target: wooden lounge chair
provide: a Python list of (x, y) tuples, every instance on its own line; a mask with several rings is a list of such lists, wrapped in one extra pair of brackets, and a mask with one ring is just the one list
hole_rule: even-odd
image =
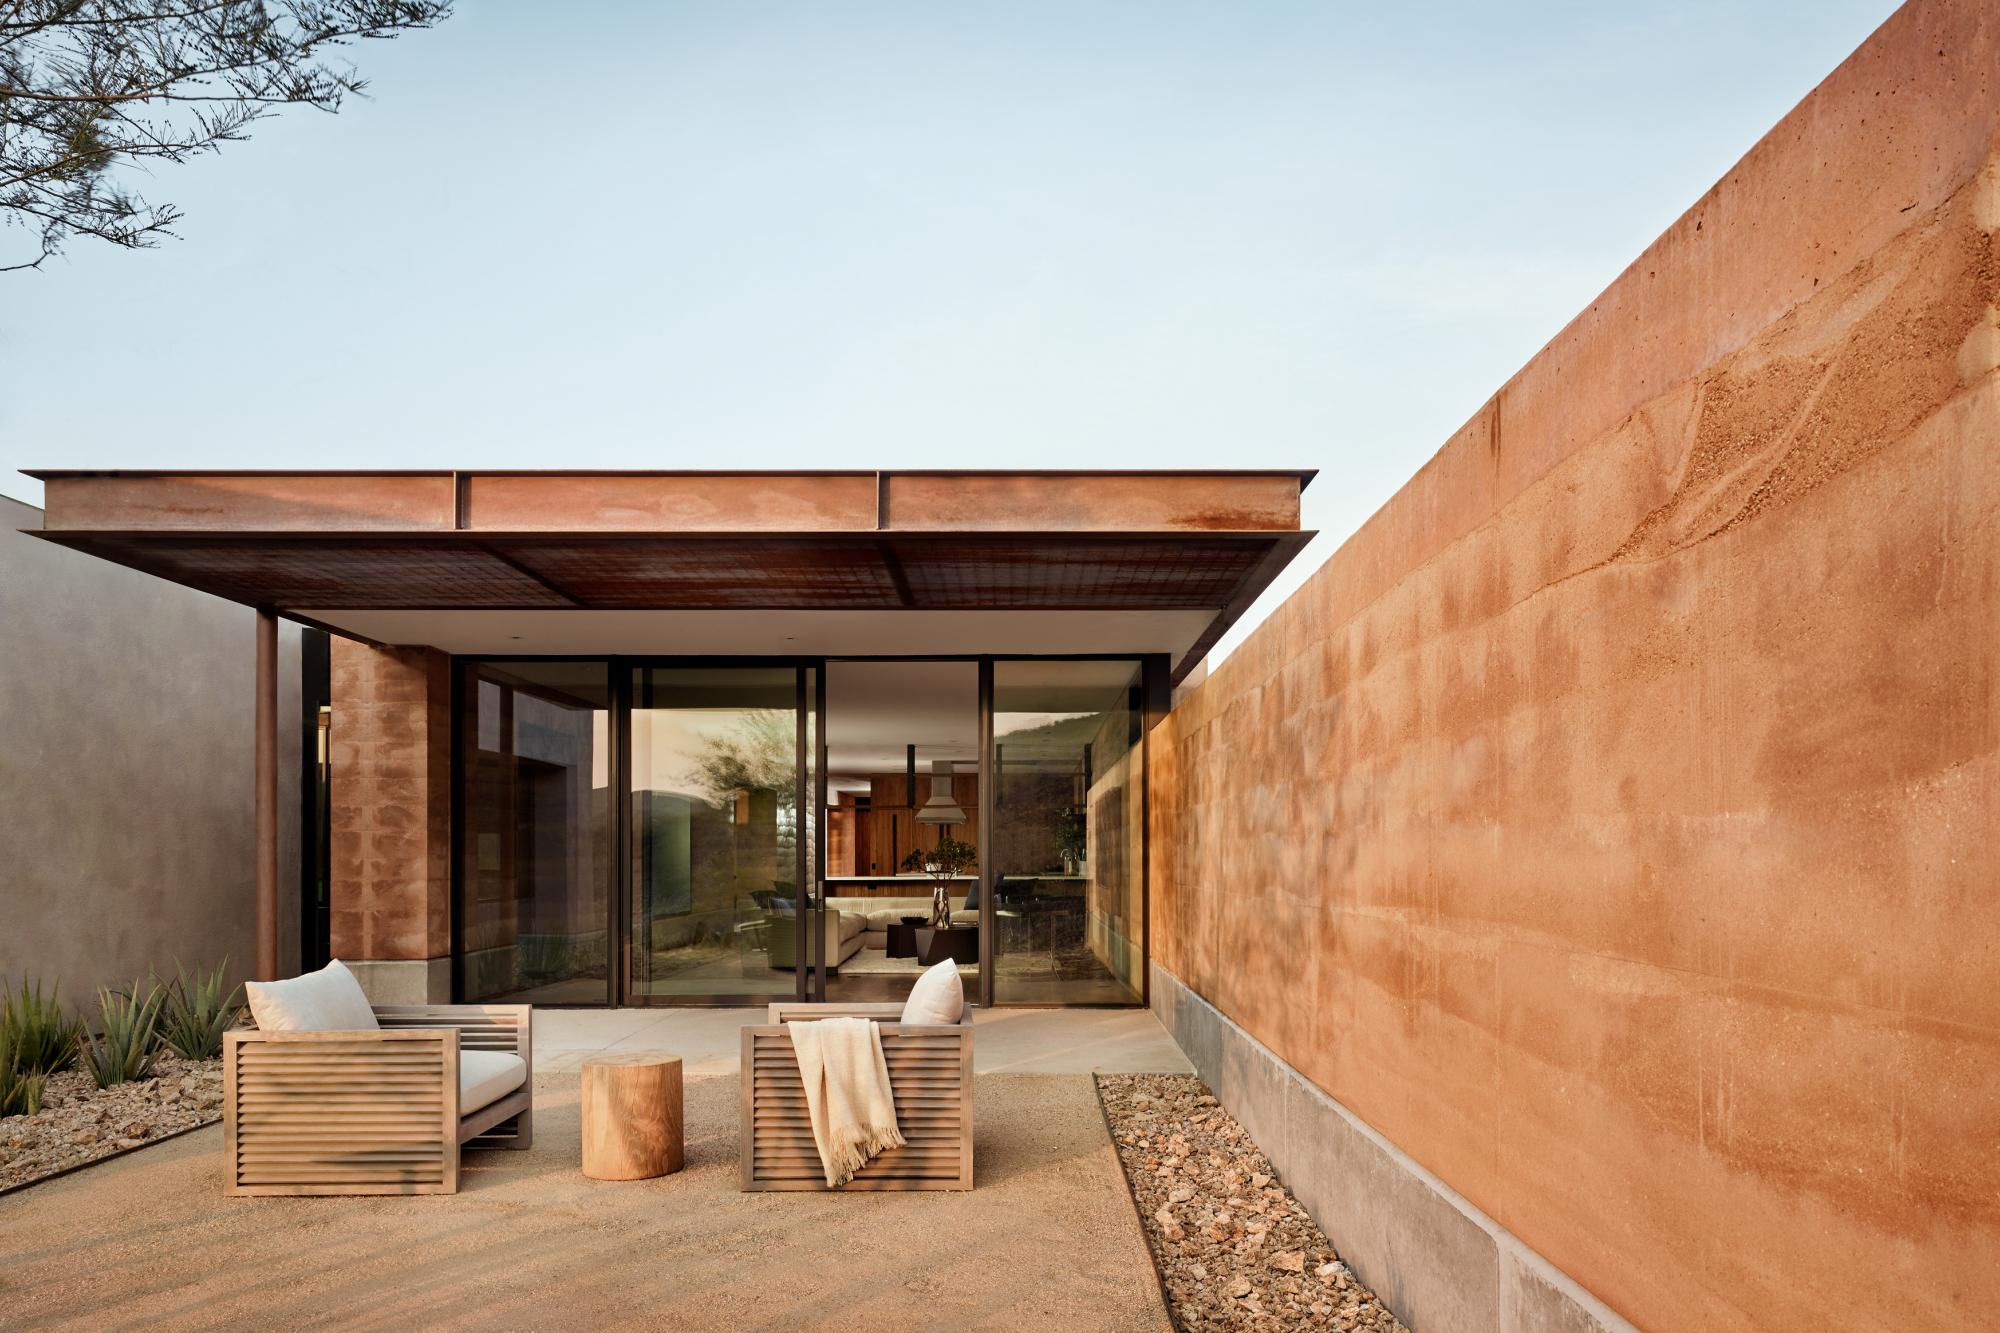
[[(231, 1029), (224, 1038), (226, 1193), (233, 1195), (336, 1195), (456, 1193), (462, 1147), (528, 1149), (532, 1142), (531, 1005), (461, 1005), (371, 1006), (381, 1030), (267, 1032), (252, 1028)], [(490, 1090), (512, 1082), (514, 1063), (475, 1054), (496, 1052), (519, 1057), (526, 1077), (496, 1098)]]
[(973, 1186), (973, 1029), (970, 1005), (957, 1025), (902, 1025), (900, 1003), (770, 1004), (767, 1025), (744, 1027), (741, 1040), (741, 1188), (746, 1191), (821, 1191), (828, 1190), (812, 1134), (801, 1077), (786, 1022), (848, 1016), (876, 1019), (905, 1146), (878, 1154), (842, 1190), (970, 1190)]

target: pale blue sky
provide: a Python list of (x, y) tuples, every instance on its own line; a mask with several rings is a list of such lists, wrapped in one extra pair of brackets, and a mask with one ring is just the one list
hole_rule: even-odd
[(374, 96), (336, 117), (293, 111), (217, 157), (160, 170), (145, 190), (184, 208), (183, 239), (134, 255), (80, 241), (42, 273), (0, 276), (0, 492), (40, 501), (19, 467), (1319, 467), (1305, 519), (1325, 533), (1282, 586), (1315, 568), (1507, 378), (1890, 13), (1889, 0), (1703, 0), (1490, 4), (508, 4), (468, 1), (441, 29), (357, 49)]

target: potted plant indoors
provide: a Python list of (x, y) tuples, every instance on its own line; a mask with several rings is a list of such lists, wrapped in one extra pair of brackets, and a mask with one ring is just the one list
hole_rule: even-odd
[(1087, 874), (1085, 862), (1088, 837), (1085, 815), (1079, 808), (1062, 811), (1058, 818), (1056, 828), (1057, 847), (1066, 874)]
[(926, 873), (934, 878), (931, 928), (944, 929), (951, 927), (949, 893), (954, 878), (970, 871), (976, 866), (976, 847), (945, 835), (935, 848), (914, 848), (903, 860), (900, 868), (905, 871)]

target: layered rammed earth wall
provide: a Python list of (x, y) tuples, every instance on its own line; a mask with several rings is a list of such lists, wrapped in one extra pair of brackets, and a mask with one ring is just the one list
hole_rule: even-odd
[(331, 953), (354, 970), (375, 1004), (450, 1002), (451, 998), (451, 733), (449, 657), (432, 647), (378, 648), (335, 636), (331, 650), (330, 937)]
[(1626, 1318), (1655, 1329), (1973, 1326), (2000, 1310), (2000, 442), (2000, 8), (1984, 0), (1919, 0), (1900, 11), (1461, 429), (1429, 464), (1154, 732), (1150, 746), (1154, 961), (1401, 1150)]

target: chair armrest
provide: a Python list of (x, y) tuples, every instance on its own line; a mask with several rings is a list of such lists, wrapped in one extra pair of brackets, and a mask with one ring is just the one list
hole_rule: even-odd
[(384, 1030), (452, 1029), (458, 1032), (460, 1049), (498, 1051), (514, 1054), (523, 1059), (532, 1078), (532, 1005), (511, 1004), (466, 1004), (458, 1005), (380, 1005), (371, 1007)]
[(885, 1028), (914, 1031), (947, 1031), (972, 1028), (974, 1006), (968, 1003), (958, 1024), (903, 1025), (899, 1022), (904, 1006), (895, 1002), (807, 1003), (779, 1002), (768, 1005), (767, 1024), (781, 1024), (791, 1021), (809, 1021), (837, 1017), (860, 1017), (872, 1019)]
[(885, 1021), (893, 1021), (901, 1016), (904, 1005), (894, 1002), (814, 1003), (780, 1002), (768, 1005), (766, 1021), (776, 1024), (794, 1020), (809, 1021), (837, 1017), (861, 1017)]

